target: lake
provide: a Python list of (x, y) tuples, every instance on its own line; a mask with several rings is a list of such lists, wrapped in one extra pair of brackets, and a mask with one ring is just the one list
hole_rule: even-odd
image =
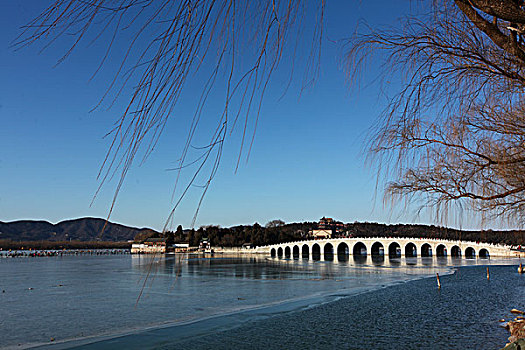
[[(84, 255), (40, 258), (0, 258), (0, 321), (1, 347), (18, 349), (32, 347), (109, 349), (118, 348), (150, 349), (213, 348), (379, 348), (458, 348), (495, 349), (503, 347), (509, 334), (497, 323), (500, 318), (509, 318), (511, 308), (525, 308), (525, 277), (516, 273), (517, 260), (499, 259), (403, 258), (399, 259), (350, 257), (347, 261), (290, 260), (250, 256), (240, 257), (216, 256), (212, 258), (182, 255), (161, 257), (121, 255)], [(436, 272), (441, 275), (442, 289), (436, 287)], [(490, 266), (491, 280), (486, 280), (486, 266)]]

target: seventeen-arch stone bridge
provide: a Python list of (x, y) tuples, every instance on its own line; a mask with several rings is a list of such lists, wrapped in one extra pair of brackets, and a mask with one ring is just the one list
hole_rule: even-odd
[(510, 246), (476, 242), (421, 238), (360, 238), (337, 238), (297, 241), (264, 246), (256, 248), (258, 253), (264, 253), (276, 257), (281, 257), (325, 258), (342, 255), (382, 255), (392, 257), (419, 257), (446, 256), (472, 258), (507, 257), (513, 257), (518, 256), (519, 252), (512, 250)]

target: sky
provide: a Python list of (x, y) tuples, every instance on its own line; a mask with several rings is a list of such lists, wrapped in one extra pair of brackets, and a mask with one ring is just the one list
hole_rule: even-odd
[[(327, 1), (320, 73), (313, 86), (301, 90), (301, 77), (294, 79), (284, 95), (283, 88), (290, 65), (288, 58), (284, 57), (280, 70), (266, 92), (249, 160), (243, 157), (236, 172), (241, 133), (236, 132), (226, 141), (220, 166), (200, 208), (194, 227), (212, 224), (224, 226), (259, 223), (264, 224), (273, 219), (280, 219), (286, 222), (315, 221), (324, 216), (347, 222), (361, 221), (391, 223), (417, 223), (438, 224), (428, 214), (416, 215), (415, 207), (399, 210), (383, 206), (381, 190), (376, 191), (375, 171), (365, 165), (365, 146), (367, 133), (387, 102), (375, 83), (366, 83), (352, 88), (346, 80), (342, 59), (344, 51), (339, 41), (352, 35), (359, 23), (367, 22), (371, 27), (397, 24), (399, 18), (414, 9), (409, 1), (344, 1)], [(5, 222), (23, 219), (46, 220), (55, 223), (62, 220), (88, 216), (107, 218), (116, 186), (116, 180), (105, 182), (95, 200), (94, 196), (101, 183), (97, 176), (111, 140), (104, 137), (123, 111), (127, 90), (113, 106), (91, 111), (103, 95), (118, 62), (109, 61), (104, 69), (91, 79), (104, 52), (103, 47), (83, 43), (63, 63), (55, 65), (68, 46), (60, 41), (41, 52), (42, 44), (18, 50), (12, 46), (23, 26), (41, 11), (50, 0), (3, 1), (0, 22), (0, 220)], [(111, 221), (133, 226), (162, 229), (180, 192), (181, 186), (174, 190), (176, 172), (167, 170), (176, 167), (202, 86), (190, 80), (154, 151), (143, 164), (135, 163), (129, 171), (110, 217)], [(191, 227), (201, 189), (195, 186), (175, 211), (171, 226)], [(220, 109), (224, 102), (218, 95), (211, 94), (201, 125), (203, 133), (195, 139), (196, 147), (214, 127), (215, 110)], [(372, 66), (363, 71), (364, 82), (376, 76), (377, 68)], [(454, 226), (465, 228), (478, 228), (477, 222), (465, 220)], [(193, 174), (190, 167), (181, 177), (185, 181)], [(126, 43), (117, 43), (116, 50), (124, 50)], [(219, 78), (218, 85), (226, 83)]]

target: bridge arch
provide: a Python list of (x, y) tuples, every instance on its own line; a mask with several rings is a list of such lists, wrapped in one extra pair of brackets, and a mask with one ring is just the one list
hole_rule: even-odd
[(461, 250), (459, 246), (455, 245), (453, 247), (452, 245), (451, 252), (451, 256), (454, 257), (461, 257), (462, 253), (461, 255)]
[(314, 260), (318, 260), (320, 259), (321, 251), (320, 245), (317, 243), (316, 243), (312, 245), (312, 257)]
[(486, 259), (490, 258), (490, 255), (488, 250), (484, 248), (483, 248), (479, 250), (478, 257), (482, 259)]
[(330, 243), (326, 243), (324, 246), (323, 251), (325, 255), (328, 254), (333, 254), (334, 252), (334, 248), (332, 244)]
[(465, 250), (465, 257), (468, 258), (475, 258), (476, 256), (475, 249), (472, 247), (467, 247)]
[[(302, 257), (315, 260), (324, 259), (328, 260), (335, 259), (344, 260), (346, 256), (353, 255), (364, 258), (370, 255), (377, 257), (398, 256), (401, 249), (401, 257), (429, 257), (434, 256), (445, 257), (450, 256), (456, 258), (489, 258), (493, 255), (498, 256), (512, 256), (511, 246), (492, 247), (485, 243), (466, 241), (461, 242), (449, 240), (436, 239), (386, 238), (340, 238), (338, 239), (326, 239), (276, 244), (263, 247), (257, 250), (273, 257), (298, 259)], [(367, 258), (365, 263), (371, 259)], [(446, 261), (442, 258), (441, 262)]]
[(384, 255), (384, 247), (382, 243), (380, 242), (376, 242), (372, 244), (371, 249), (371, 255), (373, 256)]
[(291, 254), (291, 250), (289, 246), (286, 246), (284, 250), (284, 254), (286, 258), (290, 258)]
[(332, 260), (334, 256), (334, 248), (332, 244), (330, 243), (326, 243), (323, 248), (323, 251), (325, 260)]
[(362, 255), (366, 256), (367, 254), (367, 249), (365, 244), (361, 242), (358, 242), (354, 244), (353, 249), (352, 251), (353, 255)]
[(345, 242), (342, 242), (338, 244), (337, 249), (337, 254), (340, 255), (349, 255), (350, 252), (349, 247)]
[(304, 243), (301, 249), (302, 257), (304, 259), (308, 259), (310, 254), (310, 249), (308, 245)]
[(388, 250), (388, 254), (390, 258), (396, 258), (401, 256), (401, 249), (399, 243), (395, 242), (393, 242), (389, 244)]
[(431, 257), (433, 254), (432, 248), (430, 244), (426, 243), (424, 243), (421, 247), (421, 256), (424, 257)]
[(344, 242), (340, 242), (342, 243), (337, 244), (337, 248), (336, 248), (335, 252), (337, 255), (337, 260), (342, 262), (350, 260), (349, 259), (350, 251), (348, 246), (349, 245)]
[(294, 245), (293, 247), (292, 254), (294, 259), (295, 259), (299, 258), (300, 252), (299, 246), (298, 245)]
[(411, 242), (410, 242), (405, 245), (405, 257), (417, 257), (417, 248), (415, 244)]
[(443, 244), (439, 244), (436, 248), (436, 256), (439, 257), (446, 257), (447, 255), (447, 249), (445, 245)]

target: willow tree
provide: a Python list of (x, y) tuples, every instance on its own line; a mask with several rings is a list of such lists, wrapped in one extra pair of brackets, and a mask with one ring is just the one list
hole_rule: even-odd
[[(298, 39), (308, 35), (311, 41), (305, 75), (308, 79), (316, 77), (321, 42), (324, 1), (320, 0), (313, 6), (304, 1), (266, 0), (217, 1), (210, 0), (54, 0), (51, 5), (24, 27), (23, 32), (15, 43), (16, 48), (43, 43), (43, 49), (48, 49), (58, 42), (71, 42), (59, 61), (60, 63), (82, 44), (105, 46), (105, 50), (101, 51), (100, 64), (94, 73), (98, 75), (110, 59), (119, 60), (120, 64), (112, 76), (97, 108), (107, 99), (112, 106), (116, 99), (125, 99), (125, 107), (110, 135), (112, 141), (99, 174), (101, 185), (115, 175), (119, 178), (112, 207), (129, 170), (139, 153), (145, 158), (151, 153), (170, 118), (183, 118), (175, 109), (190, 77), (203, 77), (201, 95), (195, 98), (195, 113), (188, 121), (187, 140), (176, 168), (178, 181), (181, 169), (192, 166), (196, 169), (190, 179), (183, 185), (182, 194), (174, 206), (174, 211), (191, 186), (196, 185), (202, 188), (201, 203), (217, 170), (225, 140), (235, 129), (242, 133), (238, 159), (249, 155), (264, 94), (270, 81), (285, 54), (288, 59), (296, 53)], [(212, 136), (204, 146), (193, 143), (209, 95), (218, 91), (224, 100), (222, 108), (211, 111), (216, 118), (216, 129), (211, 131)], [(189, 150), (200, 150), (198, 155), (190, 154)], [(305, 13), (316, 19), (304, 20)], [(316, 23), (313, 29), (305, 22)]]
[[(523, 40), (525, 16), (521, 0), (428, 0), (429, 14), (406, 18), (400, 27), (387, 30), (371, 30), (350, 40), (347, 60), (352, 78), (359, 72), (365, 61), (379, 51), (384, 84), (400, 86), (370, 136), (370, 152), (378, 167), (379, 179), (386, 181), (386, 192), (396, 203), (399, 196), (408, 199), (418, 198), (443, 215), (453, 203), (479, 211), (490, 216), (525, 222), (525, 100), (523, 95), (525, 84), (525, 45)], [(265, 91), (287, 48), (294, 52), (298, 40), (309, 40), (312, 51), (307, 59), (306, 81), (316, 76), (322, 34), (324, 1), (313, 2), (275, 0), (237, 1), (191, 0), (58, 0), (28, 25), (17, 44), (21, 46), (44, 40), (46, 46), (65, 36), (73, 40), (63, 59), (82, 41), (107, 41), (107, 52), (101, 56), (101, 67), (110, 54), (115, 42), (127, 40), (128, 50), (123, 53), (122, 62), (103, 97), (117, 96), (132, 82), (132, 92), (125, 109), (112, 132), (113, 140), (100, 173), (102, 182), (116, 172), (120, 177), (116, 195), (141, 146), (147, 155), (152, 151), (168, 119), (176, 116), (174, 109), (190, 75), (208, 68), (207, 75), (177, 170), (196, 163), (197, 170), (184, 189), (182, 197), (194, 183), (198, 174), (210, 164), (203, 187), (203, 197), (217, 169), (224, 141), (236, 124), (242, 135), (239, 157), (250, 147), (256, 127), (258, 115)], [(210, 140), (196, 159), (187, 158), (207, 98), (214, 87), (225, 91), (223, 108), (217, 112), (217, 125)], [(309, 38), (305, 38), (302, 17), (311, 16), (316, 25)], [(226, 75), (225, 84), (216, 87), (220, 75)]]
[(379, 179), (386, 184), (386, 199), (397, 203), (400, 198), (419, 201), (422, 208), (431, 207), (443, 219), (452, 205), (482, 213), (484, 218), (509, 220), (515, 224), (525, 224), (525, 42), (525, 12), (522, 1), (506, 0), (448, 0), (433, 2), (432, 10), (425, 15), (405, 18), (401, 27), (368, 32), (355, 36), (349, 43), (348, 62), (352, 79), (372, 56), (381, 60), (381, 76), (385, 86), (394, 85), (397, 90), (372, 132), (369, 145), (371, 158), (378, 165)]

